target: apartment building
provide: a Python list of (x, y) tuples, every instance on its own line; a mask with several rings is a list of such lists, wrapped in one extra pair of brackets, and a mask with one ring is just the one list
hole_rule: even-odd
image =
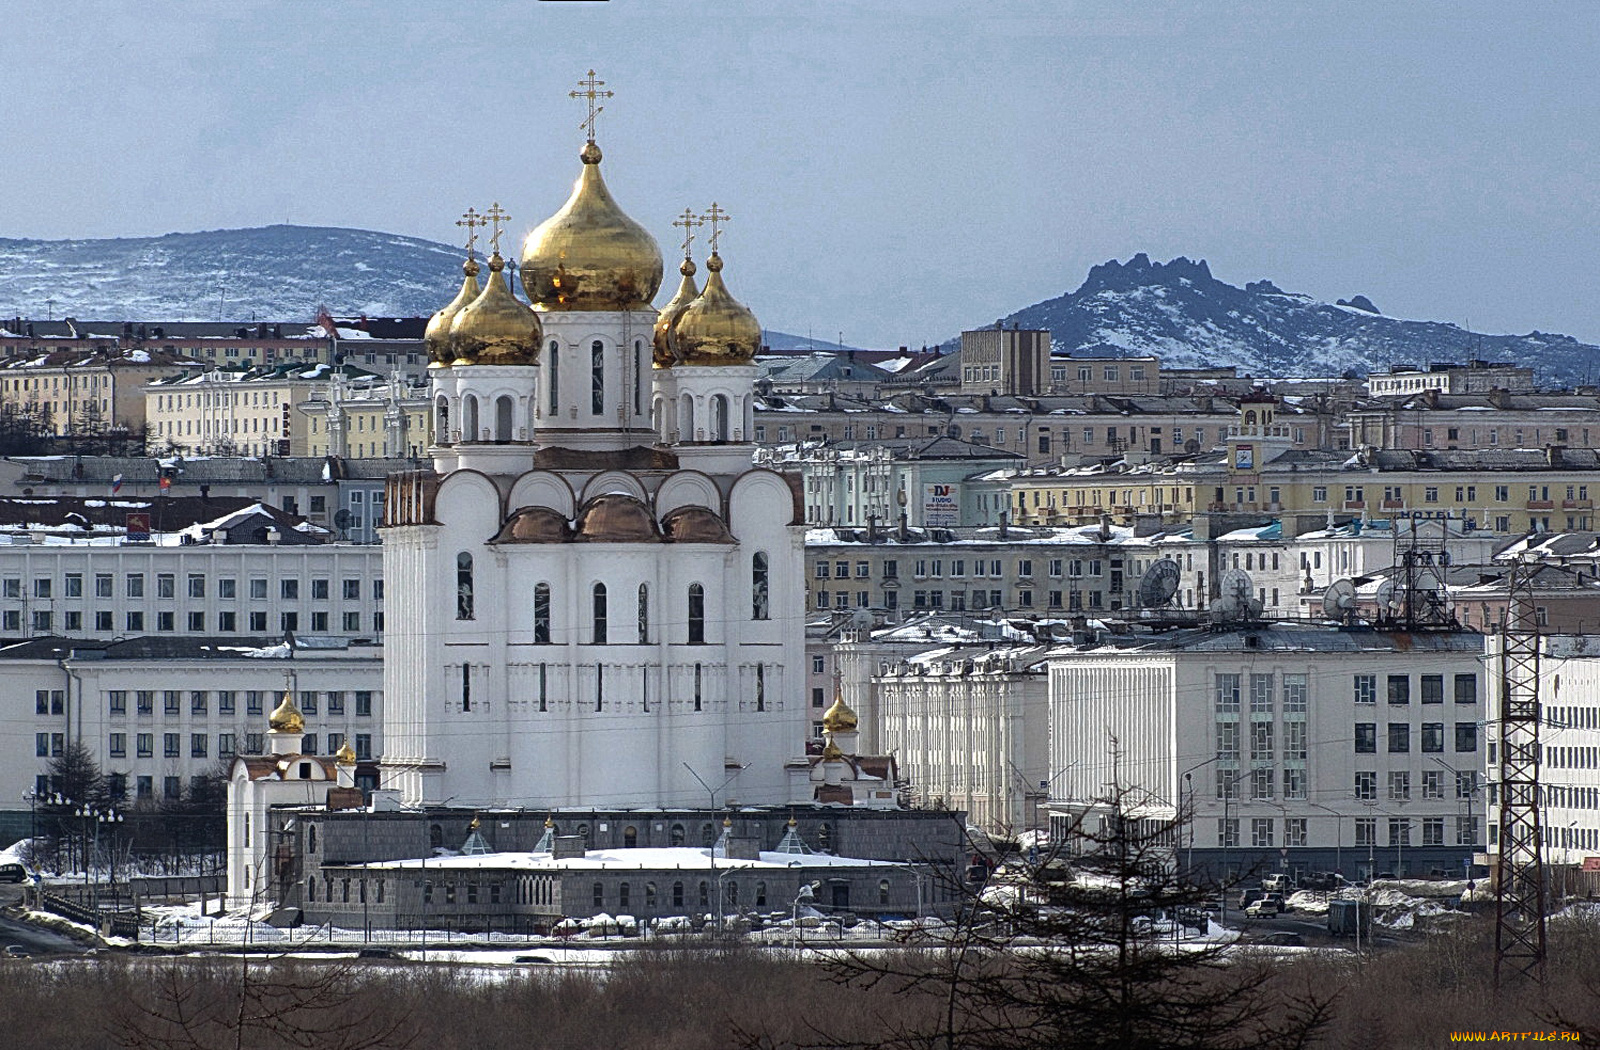
[(978, 485), (976, 475), (1015, 469), (1024, 460), (1020, 455), (946, 436), (902, 441), (835, 443), (757, 451), (757, 462), (800, 474), (806, 518), (809, 524), (897, 526), (903, 516), (907, 524), (919, 527), (947, 527), (997, 523), (1005, 511), (1004, 484)]
[[(151, 446), (168, 452), (195, 455), (307, 456), (312, 448), (307, 416), (294, 407), (307, 401), (336, 373), (335, 365), (299, 362), (244, 370), (217, 369), (197, 374), (175, 375), (153, 381), (146, 386), (146, 412)], [(346, 365), (336, 370), (348, 379), (374, 377), (373, 373)]]
[(1592, 447), (1600, 438), (1600, 395), (1591, 392), (1509, 392), (1502, 390), (1468, 394), (1444, 394), (1431, 390), (1423, 393), (1362, 402), (1345, 414), (1351, 446), (1389, 449), (1432, 450), (1519, 448), (1543, 449), (1546, 445)]
[(17, 351), (0, 360), (0, 412), (34, 421), (43, 432), (58, 436), (103, 434), (116, 429), (136, 434), (146, 423), (145, 384), (177, 372), (195, 372), (204, 367), (198, 359), (163, 350), (121, 349), (110, 343), (91, 349), (43, 349), (36, 352)]
[(401, 371), (393, 371), (385, 378), (374, 375), (350, 376), (340, 371), (332, 374), (322, 389), (294, 407), (306, 420), (308, 455), (348, 459), (419, 458), (432, 442), (430, 409), (426, 387), (409, 383)]
[(1283, 624), (1178, 631), (1119, 644), (1099, 643), (1055, 650), (1049, 661), (1052, 826), (1063, 836), (1078, 817), (1102, 807), (1115, 788), (1131, 789), (1143, 816), (1162, 820), (1185, 814), (1175, 845), (1196, 865), (1233, 872), (1339, 870), (1350, 876), (1390, 872), (1400, 875), (1458, 871), (1483, 842), (1483, 635), (1470, 632), (1391, 631)]

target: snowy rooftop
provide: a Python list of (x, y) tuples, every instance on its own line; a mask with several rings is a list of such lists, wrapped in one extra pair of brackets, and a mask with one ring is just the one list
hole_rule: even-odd
[(548, 853), (511, 852), (374, 862), (364, 866), (376, 869), (402, 869), (560, 871), (637, 870), (786, 869), (792, 867), (899, 867), (891, 862), (816, 854), (797, 855), (763, 850), (757, 860), (711, 856), (710, 849), (686, 847), (656, 847), (591, 850), (583, 857), (555, 859)]

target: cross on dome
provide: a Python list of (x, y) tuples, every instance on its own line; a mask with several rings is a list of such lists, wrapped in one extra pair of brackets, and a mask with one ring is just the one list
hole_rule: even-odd
[(492, 225), (491, 249), (494, 254), (499, 254), (499, 241), (503, 231), (503, 223), (512, 217), (502, 209), (496, 200), (487, 212), (485, 221)]
[(583, 98), (587, 100), (588, 116), (579, 126), (586, 131), (588, 142), (593, 143), (595, 139), (595, 125), (598, 114), (603, 111), (603, 105), (596, 105), (597, 99), (614, 97), (614, 92), (609, 90), (598, 90), (607, 82), (597, 79), (595, 70), (589, 69), (586, 79), (579, 81), (579, 88), (584, 89), (569, 92), (569, 97), (574, 99)]
[(477, 229), (488, 225), (488, 219), (470, 207), (456, 223), (457, 227), (465, 227), (468, 231), (466, 247), (469, 258), (474, 257), (475, 247), (477, 236)]
[(731, 216), (720, 209), (717, 203), (713, 202), (703, 217), (703, 221), (709, 223), (712, 230), (709, 240), (710, 247), (712, 254), (717, 254), (719, 239), (722, 233), (721, 224), (730, 220)]
[(694, 239), (694, 229), (705, 224), (705, 219), (697, 215), (689, 208), (685, 208), (682, 214), (672, 222), (672, 226), (681, 228), (685, 231), (683, 241), (681, 246), (686, 259), (690, 256), (690, 248)]

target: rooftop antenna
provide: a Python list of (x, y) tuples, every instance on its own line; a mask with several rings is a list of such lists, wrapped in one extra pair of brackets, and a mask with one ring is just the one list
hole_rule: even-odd
[(1136, 593), (1142, 608), (1154, 610), (1167, 606), (1176, 595), (1181, 579), (1181, 569), (1177, 562), (1170, 558), (1162, 558), (1153, 562), (1141, 577)]

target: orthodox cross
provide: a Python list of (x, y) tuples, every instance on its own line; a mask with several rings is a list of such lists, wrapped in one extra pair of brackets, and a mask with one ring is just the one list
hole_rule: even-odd
[(579, 82), (579, 86), (582, 90), (569, 91), (569, 98), (583, 98), (587, 100), (588, 114), (586, 120), (579, 125), (586, 131), (588, 142), (595, 142), (595, 120), (604, 107), (596, 104), (597, 99), (614, 97), (614, 91), (599, 90), (606, 82), (597, 79), (595, 71), (590, 69), (586, 79)]
[(712, 254), (717, 253), (719, 239), (722, 232), (720, 226), (731, 218), (729, 214), (721, 210), (716, 202), (713, 202), (709, 209), (703, 216), (703, 220), (711, 225), (712, 232), (709, 238), (710, 249)]
[(671, 225), (684, 229), (682, 248), (686, 259), (690, 254), (690, 248), (694, 239), (694, 229), (705, 224), (705, 219), (698, 216), (688, 207)]
[(496, 200), (486, 214), (486, 221), (492, 225), (491, 247), (492, 253), (499, 254), (499, 241), (502, 234), (502, 223), (512, 217), (503, 211)]
[(456, 223), (457, 227), (465, 227), (468, 232), (466, 248), (469, 258), (473, 258), (477, 235), (477, 229), (487, 225), (488, 220), (474, 209), (470, 207)]

